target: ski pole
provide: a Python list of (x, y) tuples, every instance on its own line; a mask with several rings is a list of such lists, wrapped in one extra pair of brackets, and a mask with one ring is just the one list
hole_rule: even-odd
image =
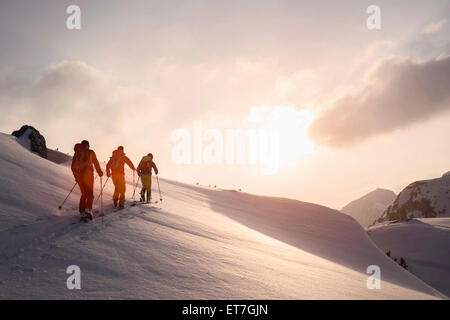
[(72, 188), (69, 193), (64, 200), (60, 206), (58, 207), (60, 211), (62, 208), (62, 207), (70, 195), (73, 191), (75, 187), (77, 184), (77, 182), (75, 182), (74, 186)]
[[(107, 178), (104, 184), (103, 183), (102, 191), (104, 189), (110, 177), (107, 177)], [(100, 197), (100, 194), (99, 194), (96, 199), (94, 203), (95, 205)]]
[[(133, 169), (133, 187), (135, 184), (135, 172)], [(135, 191), (134, 189), (133, 196), (133, 201), (135, 201)]]
[(100, 213), (102, 217), (102, 224), (103, 222), (103, 189), (102, 176), (100, 176), (100, 186), (101, 190), (100, 190), (101, 206)]
[(134, 187), (133, 195), (133, 199), (135, 199), (135, 193), (137, 186), (139, 182), (140, 176), (138, 176), (138, 178)]
[(158, 176), (159, 175), (156, 175), (158, 186), (160, 198), (161, 203), (163, 199), (162, 199), (160, 187)]

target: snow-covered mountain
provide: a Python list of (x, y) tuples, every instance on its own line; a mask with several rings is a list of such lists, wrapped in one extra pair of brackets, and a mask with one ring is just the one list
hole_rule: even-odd
[(394, 223), (388, 223), (380, 224), (370, 228), (368, 232), (373, 241), (385, 252), (390, 251), (391, 257), (399, 259), (403, 258), (407, 265), (408, 270), (441, 292), (450, 297), (450, 256), (449, 252), (450, 238), (450, 218), (423, 218)]
[(357, 220), (363, 227), (367, 227), (373, 223), (377, 218), (379, 218), (389, 205), (395, 200), (396, 194), (392, 191), (379, 188), (371, 192), (358, 199), (351, 202), (342, 208), (340, 211), (351, 216)]
[[(74, 183), (69, 167), (48, 161), (25, 149), (10, 135), (0, 134), (0, 298), (95, 299), (119, 298), (158, 299), (422, 299), (445, 298), (445, 296), (391, 260), (374, 244), (365, 231), (352, 217), (322, 206), (288, 199), (259, 196), (232, 191), (207, 188), (160, 179), (163, 201), (160, 209), (139, 205), (115, 212), (110, 205), (112, 185), (108, 184), (105, 191), (105, 217), (88, 223), (79, 223), (76, 210), (79, 194), (77, 189), (61, 212), (58, 207)], [(67, 275), (66, 270), (72, 264), (81, 268), (81, 290), (68, 290), (66, 286)], [(366, 284), (369, 276), (366, 272), (368, 265), (378, 265), (381, 271), (381, 289), (368, 289)], [(126, 171), (128, 202), (132, 197), (132, 172)], [(158, 198), (157, 182), (152, 192)], [(98, 178), (95, 182), (97, 195), (100, 182)]]
[(402, 190), (393, 203), (387, 208), (378, 222), (384, 221), (403, 220), (414, 218), (425, 218), (446, 217), (450, 217), (450, 171), (439, 178), (429, 180), (417, 181), (412, 183)]

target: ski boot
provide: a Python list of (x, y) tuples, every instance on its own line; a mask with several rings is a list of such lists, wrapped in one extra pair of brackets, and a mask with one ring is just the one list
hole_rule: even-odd
[(86, 219), (86, 215), (84, 211), (79, 213), (81, 214), (80, 215), (79, 220), (82, 221), (87, 222)]
[(87, 209), (85, 212), (86, 219), (93, 220), (93, 215), (91, 211), (93, 209)]

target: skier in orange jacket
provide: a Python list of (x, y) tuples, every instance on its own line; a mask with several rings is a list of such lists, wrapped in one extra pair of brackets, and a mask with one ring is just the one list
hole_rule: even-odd
[(80, 214), (92, 220), (92, 208), (94, 196), (93, 194), (94, 186), (94, 166), (100, 178), (103, 174), (95, 153), (93, 150), (89, 149), (89, 143), (86, 139), (81, 142), (75, 145), (74, 149), (75, 153), (72, 159), (71, 169), (78, 184), (81, 192), (81, 195), (79, 203), (79, 210)]
[(125, 163), (134, 171), (136, 170), (133, 164), (129, 158), (125, 155), (123, 145), (114, 150), (111, 157), (106, 166), (106, 173), (108, 177), (112, 176), (112, 180), (115, 187), (113, 198), (113, 204), (116, 208), (119, 201), (119, 208), (124, 208), (126, 187), (125, 178), (125, 172), (124, 167)]

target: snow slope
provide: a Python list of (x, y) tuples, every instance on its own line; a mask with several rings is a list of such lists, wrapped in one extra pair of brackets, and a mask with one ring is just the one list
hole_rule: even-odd
[(404, 220), (414, 218), (450, 217), (450, 173), (448, 172), (440, 178), (413, 182), (402, 190), (393, 203), (387, 208), (379, 222), (383, 221)]
[[(379, 250), (358, 223), (352, 218), (337, 211), (317, 205), (293, 200), (258, 196), (231, 191), (204, 188), (160, 179), (163, 196), (162, 209), (156, 209), (143, 205), (127, 208), (119, 212), (113, 212), (109, 203), (105, 206), (106, 216), (89, 223), (75, 223), (78, 189), (61, 212), (57, 208), (74, 182), (69, 168), (43, 159), (23, 148), (11, 136), (1, 134), (0, 142), (0, 298), (95, 299), (121, 298), (152, 299), (421, 299), (446, 298), (443, 295), (400, 267)], [(67, 290), (66, 285), (66, 267), (77, 264), (81, 269), (81, 290)], [(382, 279), (381, 290), (368, 290), (366, 268), (374, 264), (380, 266)], [(132, 174), (127, 171), (128, 197), (132, 195)], [(110, 199), (112, 186), (109, 182), (104, 200)], [(154, 199), (158, 190), (153, 189)]]
[(403, 257), (408, 265), (408, 270), (432, 286), (448, 296), (450, 296), (450, 256), (449, 252), (450, 244), (450, 218), (429, 218), (413, 219), (406, 222), (400, 222), (381, 225), (378, 225), (369, 229), (369, 234), (376, 244), (385, 252), (390, 251), (394, 257)]
[(58, 164), (63, 164), (69, 162), (71, 162), (72, 158), (72, 156), (63, 153), (55, 150), (49, 149), (47, 149), (47, 159)]
[(349, 215), (356, 219), (363, 227), (367, 227), (380, 217), (389, 205), (395, 200), (396, 194), (392, 191), (379, 188), (371, 192), (358, 199), (351, 202), (341, 209), (341, 213), (342, 212)]

